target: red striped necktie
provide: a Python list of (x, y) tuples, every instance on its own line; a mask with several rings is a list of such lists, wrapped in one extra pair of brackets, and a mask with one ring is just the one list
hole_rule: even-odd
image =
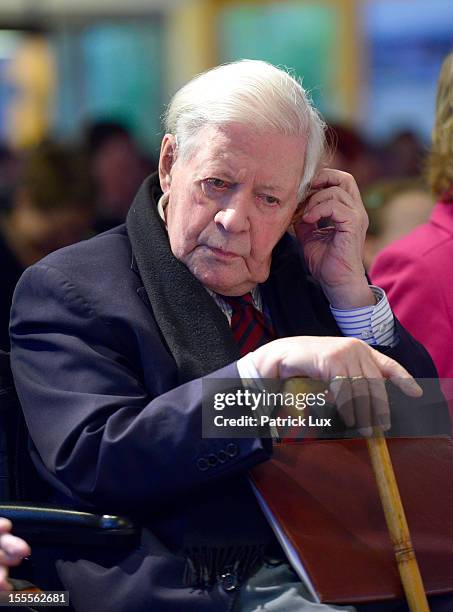
[[(232, 309), (231, 328), (236, 342), (239, 346), (241, 357), (276, 338), (276, 335), (271, 323), (265, 317), (254, 305), (251, 293), (238, 297), (220, 296)], [(299, 437), (300, 431), (299, 427), (288, 427), (279, 435), (284, 435), (282, 442), (294, 442), (295, 437)], [(287, 410), (280, 408), (280, 416), (290, 416)]]
[(243, 356), (272, 340), (276, 338), (274, 330), (271, 323), (266, 318), (254, 305), (251, 293), (246, 294), (238, 297), (220, 296), (232, 309), (231, 328), (235, 339), (239, 347), (241, 356)]

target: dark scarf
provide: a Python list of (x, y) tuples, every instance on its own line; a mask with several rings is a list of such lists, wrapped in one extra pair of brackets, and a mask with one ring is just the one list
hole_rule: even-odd
[(146, 290), (155, 318), (164, 339), (178, 366), (180, 384), (204, 376), (238, 359), (240, 355), (226, 318), (209, 294), (183, 263), (173, 256), (164, 225), (155, 205), (162, 194), (152, 177), (146, 180), (135, 199), (127, 217), (127, 229), (142, 281)]
[[(202, 285), (181, 262), (173, 256), (165, 227), (157, 211), (157, 203), (161, 194), (155, 175), (145, 181), (135, 199), (127, 217), (127, 228), (137, 266), (155, 318), (163, 339), (177, 364), (180, 384), (206, 375), (238, 359), (240, 355), (227, 319)], [(210, 586), (223, 574), (233, 571), (243, 581), (262, 561), (265, 549), (273, 537), (269, 527), (258, 506), (246, 477), (240, 473), (213, 483), (205, 490), (197, 493), (187, 503), (187, 518), (183, 544), (178, 552), (186, 557), (186, 579), (189, 584), (200, 587)], [(218, 519), (219, 507), (228, 520), (220, 525)]]

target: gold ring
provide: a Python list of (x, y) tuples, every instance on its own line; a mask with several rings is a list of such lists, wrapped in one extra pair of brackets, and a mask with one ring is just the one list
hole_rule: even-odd
[(333, 377), (330, 382), (331, 382), (342, 380), (346, 380), (350, 378), (348, 376), (338, 375), (334, 377)]
[(355, 382), (366, 379), (366, 377), (362, 375), (359, 375), (355, 376), (351, 376), (350, 379), (352, 383)]

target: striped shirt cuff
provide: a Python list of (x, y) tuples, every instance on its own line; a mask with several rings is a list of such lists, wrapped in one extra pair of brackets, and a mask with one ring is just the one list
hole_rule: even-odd
[(385, 292), (380, 288), (373, 285), (369, 285), (378, 303), (373, 305), (352, 309), (343, 310), (330, 307), (333, 315), (342, 333), (346, 337), (354, 337), (362, 340), (371, 345), (377, 345), (394, 347), (398, 343), (398, 338), (395, 330), (395, 326), (393, 314)]

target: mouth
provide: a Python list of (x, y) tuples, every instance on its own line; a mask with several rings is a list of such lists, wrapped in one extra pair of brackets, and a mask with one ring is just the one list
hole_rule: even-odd
[(209, 250), (215, 255), (222, 258), (231, 259), (240, 257), (241, 256), (236, 253), (232, 252), (220, 248), (208, 246), (206, 245)]

